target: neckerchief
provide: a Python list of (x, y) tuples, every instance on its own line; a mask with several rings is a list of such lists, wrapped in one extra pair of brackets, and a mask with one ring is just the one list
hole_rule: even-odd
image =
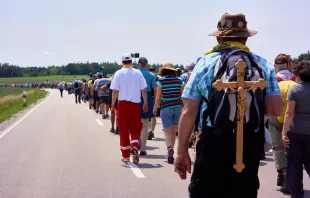
[(130, 68), (128, 69), (133, 70), (133, 66), (128, 64), (129, 65), (123, 65), (122, 69), (125, 68)]
[(246, 46), (241, 43), (237, 42), (229, 41), (227, 41), (222, 44), (217, 45), (212, 48), (207, 52), (204, 54), (205, 56), (214, 52), (235, 48), (250, 52), (250, 49)]

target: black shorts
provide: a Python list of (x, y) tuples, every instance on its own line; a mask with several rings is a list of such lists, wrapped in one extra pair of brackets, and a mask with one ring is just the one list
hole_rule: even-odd
[(100, 104), (108, 104), (109, 106), (109, 96), (101, 96), (100, 99)]
[(99, 97), (97, 92), (95, 90), (94, 95), (94, 99), (99, 102), (100, 101), (100, 97)]

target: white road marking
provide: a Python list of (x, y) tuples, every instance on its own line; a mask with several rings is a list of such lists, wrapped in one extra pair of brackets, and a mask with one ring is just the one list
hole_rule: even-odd
[(4, 131), (4, 132), (0, 134), (0, 140), (14, 128), (19, 124), (25, 119), (33, 112), (39, 107), (43, 104), (52, 96), (52, 92), (49, 92), (50, 95), (42, 101), (37, 105), (34, 107), (20, 119), (16, 122), (10, 127)]
[(105, 126), (104, 125), (99, 119), (96, 119), (97, 123), (101, 126)]
[[(137, 178), (145, 178), (144, 174), (142, 172), (137, 165), (132, 162), (126, 162), (126, 164), (131, 170)], [(122, 154), (120, 150), (121, 156)]]
[(136, 175), (137, 178), (145, 178), (144, 174), (142, 172), (138, 167), (137, 165), (131, 162), (127, 162), (127, 164), (135, 175)]

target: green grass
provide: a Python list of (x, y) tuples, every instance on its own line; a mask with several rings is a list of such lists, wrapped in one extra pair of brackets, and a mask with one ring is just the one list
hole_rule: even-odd
[(89, 77), (86, 75), (58, 75), (56, 76), (47, 76), (29, 77), (23, 77), (5, 78), (0, 78), (0, 84), (8, 83), (17, 84), (30, 83), (43, 82), (47, 80), (50, 81), (56, 81), (54, 80), (61, 81), (66, 81), (78, 79), (86, 79)]
[(5, 96), (8, 95), (17, 95), (22, 94), (25, 89), (26, 91), (30, 89), (29, 88), (25, 88), (15, 87), (14, 88), (8, 87), (0, 87), (0, 98)]
[[(0, 100), (0, 123), (1, 123), (10, 118), (14, 116), (14, 115), (30, 106), (31, 104), (35, 103), (40, 99), (45, 97), (47, 93), (46, 91), (43, 91), (39, 89), (28, 89), (27, 94), (26, 104), (24, 107), (24, 104), (22, 94), (18, 95), (9, 95), (5, 96), (10, 100)], [(4, 88), (7, 89), (17, 89), (15, 88)]]

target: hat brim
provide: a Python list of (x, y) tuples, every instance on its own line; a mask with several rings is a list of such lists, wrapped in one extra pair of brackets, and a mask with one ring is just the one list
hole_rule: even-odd
[(254, 30), (242, 31), (237, 32), (235, 31), (231, 33), (228, 35), (221, 35), (222, 31), (216, 30), (218, 31), (212, 32), (214, 33), (209, 34), (209, 36), (224, 37), (251, 37), (257, 34), (258, 32)]
[(165, 70), (177, 71), (177, 69), (173, 68), (169, 68), (165, 67), (167, 68), (163, 67), (160, 67), (159, 70), (159, 74), (162, 75), (162, 72)]

